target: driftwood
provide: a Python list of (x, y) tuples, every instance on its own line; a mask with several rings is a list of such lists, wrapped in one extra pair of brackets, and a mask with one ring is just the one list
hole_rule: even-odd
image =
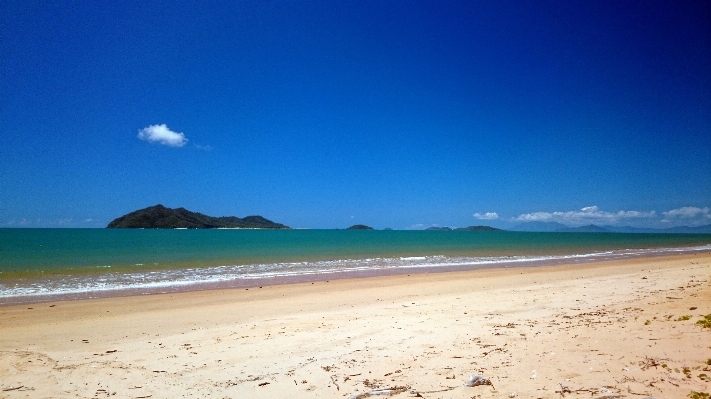
[[(442, 392), (450, 391), (455, 389), (458, 387), (445, 387), (444, 389), (429, 391), (419, 391), (411, 387), (405, 386), (395, 386), (395, 387), (376, 389), (366, 392), (357, 393), (349, 397), (349, 399), (364, 399), (373, 396), (389, 396), (405, 392), (409, 392), (417, 397), (424, 398), (423, 394)], [(475, 375), (472, 374), (468, 380), (464, 384), (464, 386), (473, 387), (483, 385), (487, 385), (495, 389), (490, 379)]]
[(393, 395), (404, 392), (410, 390), (410, 388), (403, 386), (397, 386), (395, 387), (372, 390), (368, 392), (357, 393), (349, 397), (349, 399), (362, 399), (377, 395), (388, 396)]
[[(611, 392), (610, 390), (613, 389), (619, 391), (616, 387), (610, 386), (605, 386), (598, 388), (588, 388), (572, 389), (568, 386), (559, 383), (561, 389), (554, 392), (560, 393), (562, 398), (566, 394), (578, 394), (584, 392), (590, 393), (592, 395)], [(614, 395), (606, 396), (602, 398), (615, 398), (620, 396)]]

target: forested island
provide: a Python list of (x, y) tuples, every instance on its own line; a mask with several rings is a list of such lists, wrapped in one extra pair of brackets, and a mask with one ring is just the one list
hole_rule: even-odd
[(165, 229), (186, 228), (190, 229), (223, 228), (268, 229), (291, 229), (287, 225), (273, 222), (261, 216), (249, 216), (242, 218), (232, 216), (214, 217), (191, 211), (181, 207), (176, 209), (168, 208), (160, 204), (132, 212), (115, 219), (108, 224), (107, 228), (156, 228)]

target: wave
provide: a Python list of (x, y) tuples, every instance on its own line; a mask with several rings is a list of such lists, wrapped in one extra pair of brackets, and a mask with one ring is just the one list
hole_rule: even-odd
[(326, 278), (333, 278), (363, 275), (395, 274), (426, 269), (437, 271), (532, 265), (541, 265), (609, 260), (677, 253), (691, 253), (711, 250), (711, 244), (693, 247), (638, 249), (626, 249), (576, 254), (536, 256), (497, 256), (475, 257), (441, 255), (385, 258), (345, 259), (324, 261), (215, 266), (209, 267), (172, 269), (155, 271), (112, 272), (109, 265), (99, 266), (108, 270), (99, 274), (85, 275), (62, 275), (0, 283), (0, 304), (23, 303), (31, 300), (39, 302), (48, 297), (72, 299), (100, 296), (113, 296), (165, 292), (188, 291), (208, 286), (215, 287), (251, 287), (255, 281), (277, 283), (281, 281), (310, 281), (319, 280), (319, 276)]

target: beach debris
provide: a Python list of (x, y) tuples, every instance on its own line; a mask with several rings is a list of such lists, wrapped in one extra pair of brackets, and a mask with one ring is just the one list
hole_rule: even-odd
[(464, 386), (473, 387), (483, 385), (488, 385), (493, 387), (493, 385), (490, 379), (486, 378), (473, 374), (469, 376), (469, 378), (464, 384)]
[(491, 351), (485, 352), (482, 353), (482, 356), (486, 356), (491, 353), (498, 351), (502, 351), (503, 352), (505, 351), (504, 348), (499, 347), (499, 348), (492, 349)]
[(706, 314), (708, 315), (703, 316), (703, 318), (697, 321), (696, 324), (697, 325), (701, 326), (703, 328), (710, 328), (711, 330), (711, 314)]
[(556, 393), (560, 393), (563, 398), (565, 393), (571, 394), (573, 393), (569, 387), (564, 385), (561, 383), (559, 383), (560, 387), (561, 387), (560, 391), (556, 391)]
[(271, 384), (268, 382), (263, 382), (259, 384), (257, 385), (259, 386), (265, 386)]
[(357, 393), (349, 397), (349, 399), (362, 399), (367, 398), (371, 396), (389, 396), (408, 391), (410, 391), (410, 388), (405, 386), (397, 386), (393, 387), (380, 389), (376, 389), (366, 392)]
[[(588, 388), (582, 388), (573, 390), (559, 382), (561, 389), (554, 392), (560, 393), (563, 398), (565, 393), (572, 394), (579, 394), (585, 392), (589, 393), (592, 395), (602, 394), (607, 393), (611, 393), (611, 389), (616, 389), (618, 394), (620, 390), (613, 386), (607, 386)], [(618, 397), (620, 396), (605, 396), (602, 398), (609, 398)]]
[(24, 387), (24, 385), (22, 385), (15, 387), (11, 387), (3, 389), (2, 391), (5, 392), (9, 391), (18, 390)]
[(510, 393), (508, 396), (509, 398), (513, 398), (516, 397), (516, 393), (514, 392)]
[(337, 382), (337, 377), (335, 375), (331, 375), (331, 377), (330, 378), (332, 383), (336, 386), (338, 392), (339, 390), (340, 392), (340, 388)]
[(534, 369), (531, 373), (531, 374), (530, 378), (533, 379), (535, 379), (537, 376), (537, 371), (535, 370)]
[(639, 361), (639, 364), (642, 370), (646, 370), (652, 367), (655, 367), (655, 369), (660, 365), (659, 360), (661, 359), (652, 358), (645, 356), (645, 360), (643, 361)]

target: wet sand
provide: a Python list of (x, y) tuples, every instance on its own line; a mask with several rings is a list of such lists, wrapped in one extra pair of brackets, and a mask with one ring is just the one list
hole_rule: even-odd
[[(33, 398), (96, 397), (149, 398), (212, 397), (219, 398), (328, 397), (361, 398), (386, 393), (393, 397), (456, 398), (500, 398), (621, 397), (686, 398), (691, 391), (711, 392), (711, 330), (695, 324), (704, 315), (711, 314), (711, 253), (581, 264), (390, 276), (235, 289), (71, 301), (0, 307), (0, 398)], [(490, 380), (491, 385), (463, 386), (472, 373)]]

